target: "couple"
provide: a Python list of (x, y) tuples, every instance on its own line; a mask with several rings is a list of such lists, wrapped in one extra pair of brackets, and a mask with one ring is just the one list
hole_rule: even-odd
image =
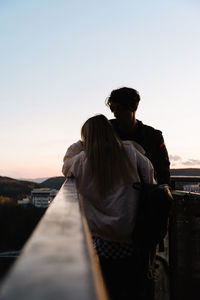
[(83, 197), (84, 210), (92, 236), (94, 247), (98, 255), (104, 277), (108, 290), (111, 299), (153, 299), (153, 282), (147, 279), (148, 262), (147, 253), (143, 255), (140, 249), (133, 243), (132, 236), (136, 219), (139, 199), (138, 191), (132, 187), (133, 183), (142, 181), (148, 183), (169, 183), (169, 161), (161, 132), (143, 124), (134, 117), (140, 98), (136, 90), (128, 88), (121, 88), (112, 92), (107, 102), (116, 119), (109, 121), (104, 115), (97, 115), (87, 120), (81, 128), (81, 140), (69, 147), (64, 158), (63, 173), (66, 177), (75, 176), (78, 190)]

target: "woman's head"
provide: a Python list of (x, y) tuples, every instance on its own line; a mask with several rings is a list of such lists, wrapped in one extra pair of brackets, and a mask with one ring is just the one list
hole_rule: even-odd
[(81, 132), (81, 137), (85, 148), (88, 149), (88, 147), (93, 147), (97, 144), (99, 147), (114, 143), (121, 145), (121, 141), (120, 140), (116, 134), (111, 124), (107, 118), (103, 115), (101, 114), (92, 117), (87, 120), (82, 127)]
[(100, 194), (104, 196), (111, 190), (113, 186), (122, 181), (130, 184), (132, 178), (131, 173), (133, 170), (132, 165), (129, 160), (127, 154), (124, 149), (123, 145), (121, 141), (115, 132), (111, 124), (108, 120), (104, 115), (97, 115), (90, 118), (86, 121), (82, 127), (81, 132), (81, 136), (86, 155), (92, 174), (93, 179), (95, 183)]

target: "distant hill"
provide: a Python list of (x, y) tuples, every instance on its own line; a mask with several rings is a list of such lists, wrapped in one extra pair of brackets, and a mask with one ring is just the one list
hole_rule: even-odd
[(43, 177), (41, 178), (17, 178), (18, 180), (22, 180), (29, 181), (37, 183), (41, 183), (48, 179), (50, 177)]
[[(37, 188), (43, 187), (55, 189), (59, 190), (64, 182), (66, 178), (63, 176), (53, 177), (49, 178), (41, 183), (38, 183), (25, 180), (19, 180), (8, 177), (6, 177), (0, 176), (0, 196), (8, 197), (17, 200), (21, 199), (31, 194), (32, 189)], [(200, 176), (200, 169), (198, 168), (186, 168), (184, 169), (171, 169), (170, 172), (172, 176)]]
[(0, 176), (0, 196), (10, 197), (11, 198), (15, 200), (21, 199), (27, 195), (29, 195), (30, 194), (32, 189), (40, 187), (38, 186), (40, 185), (34, 182), (27, 181), (14, 179), (13, 178)]
[(171, 169), (170, 171), (171, 175), (178, 176), (200, 176), (200, 169), (198, 168), (187, 168), (183, 169)]
[(63, 176), (57, 176), (59, 177), (54, 177), (50, 178), (39, 184), (39, 187), (43, 187), (55, 189), (59, 190), (64, 182), (66, 178)]
[(8, 177), (0, 176), (0, 196), (8, 197), (14, 200), (18, 200), (23, 198), (31, 194), (31, 191), (35, 188), (43, 188), (43, 187), (55, 189), (59, 190), (64, 182), (65, 181), (65, 177), (64, 176), (56, 177), (49, 178), (41, 183), (32, 182), (27, 180), (20, 180)]

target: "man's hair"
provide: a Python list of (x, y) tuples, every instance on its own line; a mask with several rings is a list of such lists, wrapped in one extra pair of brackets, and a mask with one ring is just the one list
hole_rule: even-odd
[(135, 110), (136, 110), (138, 102), (140, 101), (140, 96), (137, 90), (133, 89), (134, 88), (123, 87), (112, 91), (110, 95), (106, 100), (106, 105), (110, 107), (111, 103), (118, 103), (123, 106), (134, 111)]
[(121, 182), (128, 183), (132, 183), (132, 175), (134, 171), (137, 174), (134, 167), (130, 161), (128, 156), (121, 141), (115, 132), (111, 124), (108, 120), (104, 115), (97, 115), (87, 120), (82, 127), (81, 132), (81, 136), (85, 152), (87, 157), (91, 172), (92, 176), (98, 191), (102, 197), (108, 194), (113, 187), (117, 184), (120, 184)]

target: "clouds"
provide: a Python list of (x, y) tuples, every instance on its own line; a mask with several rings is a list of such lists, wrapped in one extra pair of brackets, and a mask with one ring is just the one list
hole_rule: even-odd
[(195, 159), (191, 158), (187, 159), (183, 159), (181, 156), (175, 155), (169, 155), (169, 157), (171, 164), (171, 168), (175, 168), (192, 167), (200, 167), (200, 159)]
[(188, 159), (187, 161), (183, 161), (183, 165), (190, 166), (194, 166), (199, 165), (200, 167), (200, 160), (196, 159)]
[(176, 155), (169, 155), (169, 158), (171, 162), (175, 162), (183, 160), (182, 159), (180, 156)]

